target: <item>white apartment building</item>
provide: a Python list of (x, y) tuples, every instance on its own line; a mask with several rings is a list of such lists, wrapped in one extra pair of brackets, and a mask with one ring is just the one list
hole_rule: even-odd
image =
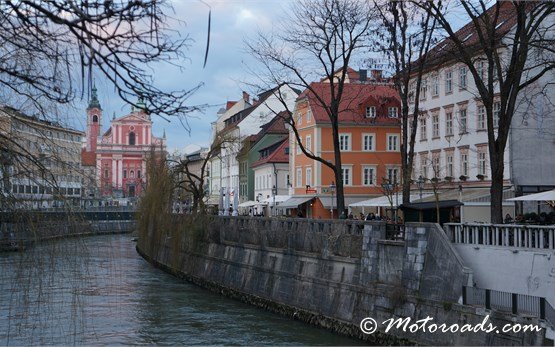
[[(476, 217), (472, 220), (489, 221), (489, 190), (491, 183), (486, 117), (474, 80), (466, 65), (459, 63), (452, 59), (439, 59), (440, 63), (428, 67), (424, 74), (420, 89), (420, 106), (421, 114), (418, 120), (416, 135), (413, 180), (417, 180), (421, 176), (428, 179), (439, 178), (442, 182), (451, 181), (443, 190), (455, 190), (461, 186), (463, 190), (461, 196), (465, 205), (465, 210)], [(512, 123), (504, 157), (505, 168), (504, 175), (506, 189), (505, 198), (526, 193), (546, 190), (555, 188), (555, 143), (553, 133), (545, 130), (555, 128), (555, 117), (553, 104), (548, 101), (551, 96), (555, 97), (554, 87), (549, 84), (555, 76), (551, 71), (529, 88), (546, 90), (544, 94), (531, 99), (532, 92), (528, 90), (521, 92)], [(479, 74), (486, 74), (487, 64), (476, 55), (476, 68)], [(514, 215), (516, 211), (514, 203), (504, 203), (504, 214)], [(477, 34), (464, 26), (460, 32), (465, 30), (466, 40)], [(509, 23), (509, 18), (500, 18), (498, 28)], [(507, 50), (500, 45), (499, 52), (502, 60)], [(494, 111), (500, 109), (500, 103), (494, 103)], [(455, 193), (446, 198), (458, 197), (460, 193)], [(508, 26), (509, 37), (514, 29)], [(494, 127), (499, 119), (494, 115)], [(505, 35), (506, 46), (511, 44)], [(410, 86), (415, 89), (415, 81)]]
[[(276, 114), (287, 109), (293, 109), (298, 92), (285, 84), (283, 84), (274, 88), (259, 94), (257, 100), (253, 101), (253, 105), (240, 111), (228, 118), (224, 121), (225, 125), (220, 132), (221, 136), (234, 140), (225, 143), (221, 150), (220, 158), (221, 170), (220, 174), (221, 188), (226, 195), (234, 196), (239, 194), (239, 162), (237, 158), (245, 138), (258, 133), (261, 126), (267, 123), (276, 116)], [(227, 210), (227, 202), (223, 202), (226, 206), (225, 210)], [(231, 197), (229, 203), (233, 203)], [(212, 168), (211, 172), (215, 172)]]

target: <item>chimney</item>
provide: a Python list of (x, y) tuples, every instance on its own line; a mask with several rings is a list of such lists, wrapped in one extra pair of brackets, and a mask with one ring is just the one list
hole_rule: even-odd
[(243, 92), (243, 99), (245, 102), (249, 102), (250, 97), (248, 93), (244, 91)]
[(360, 69), (359, 72), (359, 78), (360, 82), (366, 82), (367, 80), (367, 70), (365, 69)]
[(372, 79), (375, 81), (380, 82), (382, 79), (382, 70), (374, 69), (371, 70)]

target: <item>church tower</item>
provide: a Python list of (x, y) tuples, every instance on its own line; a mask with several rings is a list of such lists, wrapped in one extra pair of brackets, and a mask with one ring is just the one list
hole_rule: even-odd
[(96, 152), (97, 144), (101, 129), (101, 123), (102, 111), (97, 95), (97, 90), (95, 86), (93, 86), (91, 94), (91, 99), (88, 106), (87, 110), (87, 122), (86, 137), (87, 141), (86, 146), (86, 152)]

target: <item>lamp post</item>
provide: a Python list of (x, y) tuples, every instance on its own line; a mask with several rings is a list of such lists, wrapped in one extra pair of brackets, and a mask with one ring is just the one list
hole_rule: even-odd
[(386, 194), (390, 203), (390, 210), (393, 211), (393, 199), (392, 195), (394, 187), (393, 184), (391, 184), (389, 180), (384, 180), (382, 184), (381, 185), (382, 188)]
[(334, 199), (334, 195), (336, 187), (333, 180), (329, 186), (329, 187), (331, 194), (331, 210), (330, 208), (331, 219), (335, 218), (334, 217), (333, 213)]
[(274, 215), (275, 205), (275, 200), (277, 192), (277, 189), (275, 185), (273, 185), (272, 190), (273, 204), (271, 209), (271, 213), (272, 217)]
[(424, 178), (420, 175), (417, 181), (416, 182), (418, 190), (419, 188), (420, 196), (420, 200), (422, 200), (422, 193), (424, 185)]
[[(459, 188), (458, 186), (459, 192), (459, 200), (461, 203), (462, 204), (462, 196), (463, 188), (462, 184), (459, 184)], [(463, 221), (463, 212), (464, 208), (463, 205), (461, 205), (460, 208), (460, 222), (462, 225)]]

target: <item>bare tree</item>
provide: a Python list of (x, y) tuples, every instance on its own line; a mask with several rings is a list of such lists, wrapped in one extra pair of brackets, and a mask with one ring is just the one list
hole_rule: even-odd
[(15, 93), (33, 99), (38, 106), (45, 100), (52, 100), (59, 103), (67, 103), (80, 93), (91, 87), (93, 74), (100, 75), (112, 82), (116, 91), (126, 101), (134, 105), (138, 94), (148, 104), (149, 112), (156, 114), (177, 115), (195, 109), (186, 104), (187, 97), (196, 89), (172, 92), (166, 92), (153, 86), (153, 77), (147, 65), (163, 62), (177, 63), (185, 58), (184, 51), (189, 41), (188, 37), (177, 38), (168, 26), (173, 20), (166, 14), (172, 10), (168, 2), (163, 0), (139, 1), (104, 1), (98, 0), (77, 2), (50, 0), (7, 0), (0, 3), (0, 84)]
[[(447, 61), (457, 61), (466, 65), (474, 80), (478, 96), (483, 104), (487, 122), (489, 161), (491, 169), (491, 222), (496, 223), (503, 223), (502, 204), (505, 150), (517, 104), (523, 91), (555, 68), (554, 49), (555, 45), (552, 15), (555, 8), (555, 3), (546, 1), (542, 2), (510, 1), (497, 3), (488, 9), (488, 1), (439, 2), (414, 2), (431, 15), (448, 37), (444, 42), (436, 47), (435, 58)], [(445, 10), (452, 4), (457, 4), (471, 22), (463, 30), (455, 31)]]
[(409, 204), (412, 172), (414, 164), (414, 149), (418, 119), (421, 112), (419, 105), (422, 80), (428, 53), (434, 38), (435, 21), (429, 13), (406, 1), (374, 1), (374, 5), (381, 18), (376, 32), (374, 48), (378, 48), (380, 53), (385, 54), (394, 73), (392, 79), (399, 94), (401, 102), (401, 124), (402, 130), (401, 157), (403, 204)]
[(216, 137), (210, 148), (205, 152), (200, 152), (198, 157), (194, 158), (185, 158), (173, 161), (169, 160), (169, 164), (173, 167), (173, 175), (177, 178), (176, 189), (184, 191), (192, 196), (192, 213), (198, 212), (202, 214), (206, 212), (205, 202), (204, 199), (208, 193), (206, 186), (208, 173), (208, 165), (212, 159), (220, 154), (222, 148), (228, 143), (232, 143), (238, 140), (228, 135), (220, 133)]
[[(339, 149), (339, 131), (340, 107), (344, 94), (344, 87), (348, 80), (349, 65), (358, 53), (368, 45), (369, 29), (375, 17), (368, 2), (361, 0), (304, 0), (293, 5), (284, 26), (274, 29), (275, 35), (258, 34), (257, 39), (246, 43), (249, 51), (263, 66), (264, 71), (258, 75), (262, 81), (271, 85), (286, 83), (293, 87), (305, 90), (314, 97), (319, 107), (323, 108), (331, 123), (334, 154), (333, 162), (316, 155), (304, 147), (300, 138), (295, 117), (284, 117), (294, 133), (297, 144), (308, 158), (318, 161), (332, 170), (334, 174), (336, 185), (338, 211), (345, 211), (344, 188), (341, 166), (341, 153)], [(313, 82), (323, 77), (327, 84), (325, 93), (315, 90)], [(288, 112), (294, 114), (293, 110), (289, 110), (283, 101)]]

